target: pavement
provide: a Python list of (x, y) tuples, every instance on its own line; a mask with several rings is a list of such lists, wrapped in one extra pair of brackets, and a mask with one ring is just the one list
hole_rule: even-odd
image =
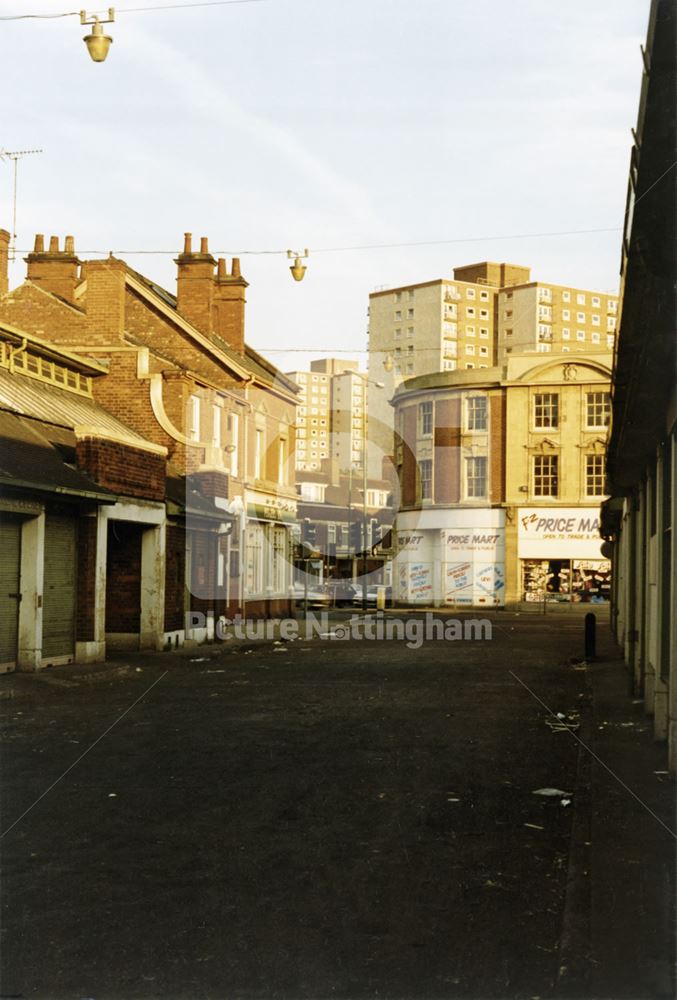
[[(674, 998), (675, 786), (665, 772), (665, 749), (652, 740), (651, 722), (627, 693), (626, 673), (608, 633), (605, 608), (549, 610), (491, 613), (493, 641), (426, 641), (417, 649), (403, 641), (337, 641), (324, 632), (292, 641), (247, 638), (165, 654), (121, 654), (102, 665), (70, 665), (34, 674), (0, 676), (3, 717), (2, 902), (0, 997), (95, 1000), (321, 998), (651, 998)], [(583, 614), (592, 609), (598, 616), (597, 660), (583, 663)], [(350, 615), (331, 615), (327, 632), (337, 634)]]

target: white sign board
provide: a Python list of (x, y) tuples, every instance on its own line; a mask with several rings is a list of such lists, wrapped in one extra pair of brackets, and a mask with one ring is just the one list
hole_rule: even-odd
[(504, 576), (505, 544), (503, 527), (466, 527), (446, 530), (444, 538), (445, 546), (444, 602), (448, 604), (487, 605), (503, 605), (505, 583)]
[(543, 559), (553, 558), (562, 559), (601, 559), (600, 512), (598, 507), (576, 508), (521, 508), (518, 513), (518, 557), (522, 559), (528, 558)]

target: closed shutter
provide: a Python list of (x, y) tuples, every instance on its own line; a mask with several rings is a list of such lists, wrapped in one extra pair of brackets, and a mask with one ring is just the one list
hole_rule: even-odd
[(19, 604), (21, 523), (2, 513), (0, 521), (0, 669), (15, 667), (17, 654)]
[(42, 658), (73, 655), (74, 650), (76, 591), (76, 522), (71, 518), (55, 515), (47, 515), (45, 525), (45, 543)]

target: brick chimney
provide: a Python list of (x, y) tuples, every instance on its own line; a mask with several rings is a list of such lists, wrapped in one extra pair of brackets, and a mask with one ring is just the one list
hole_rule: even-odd
[(216, 262), (209, 252), (207, 237), (201, 237), (200, 252), (192, 252), (192, 234), (186, 232), (183, 253), (179, 255), (175, 261), (178, 267), (177, 284), (177, 308), (179, 313), (205, 335), (212, 332), (212, 308), (214, 293), (214, 269)]
[(0, 297), (8, 292), (9, 287), (8, 268), (10, 233), (4, 229), (0, 229)]
[(75, 288), (78, 282), (80, 262), (75, 253), (73, 236), (65, 236), (64, 250), (60, 252), (58, 236), (50, 237), (49, 250), (45, 251), (43, 234), (38, 234), (35, 238), (34, 251), (25, 258), (27, 265), (27, 279), (47, 291), (56, 294), (70, 302), (74, 301)]
[(244, 354), (245, 312), (245, 293), (248, 283), (241, 275), (239, 258), (233, 258), (230, 275), (227, 271), (225, 259), (219, 258), (215, 284), (213, 318), (213, 331), (226, 341), (231, 348), (240, 354)]
[(107, 259), (87, 261), (82, 271), (86, 279), (86, 295), (85, 299), (86, 317), (86, 333), (88, 340), (95, 344), (111, 344), (123, 339), (125, 322), (125, 279), (126, 267), (124, 262), (111, 256)]

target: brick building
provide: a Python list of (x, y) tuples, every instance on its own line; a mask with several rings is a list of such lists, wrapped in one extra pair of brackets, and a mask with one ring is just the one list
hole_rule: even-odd
[[(0, 483), (0, 544), (3, 554), (0, 572), (0, 670), (35, 670), (54, 663), (103, 659), (107, 645), (162, 649), (169, 641), (175, 613), (175, 597), (168, 582), (166, 540), (174, 519), (186, 516), (183, 506), (176, 506), (173, 519), (166, 510), (167, 475), (166, 448), (146, 440), (94, 401), (94, 384), (107, 378), (105, 366), (0, 322)], [(226, 517), (211, 504), (211, 518), (215, 531)]]
[[(215, 618), (240, 612), (254, 615), (280, 612), (288, 608), (292, 571), (291, 526), (297, 516), (293, 457), (296, 385), (244, 343), (245, 282), (236, 258), (228, 270), (224, 260), (215, 261), (204, 238), (196, 252), (187, 233), (182, 254), (177, 255), (177, 295), (173, 295), (117, 258), (79, 261), (72, 237), (66, 237), (62, 249), (54, 236), (46, 249), (43, 237), (37, 235), (34, 250), (27, 258), (27, 279), (19, 287), (0, 296), (0, 319), (67, 349), (73, 356), (89, 358), (106, 370), (106, 377), (93, 381), (93, 399), (144, 439), (166, 450), (168, 462), (168, 508), (178, 513), (167, 532), (167, 566), (171, 566), (174, 592), (171, 631), (175, 642), (209, 637)], [(221, 510), (224, 529), (216, 536), (206, 525), (214, 508)]]

